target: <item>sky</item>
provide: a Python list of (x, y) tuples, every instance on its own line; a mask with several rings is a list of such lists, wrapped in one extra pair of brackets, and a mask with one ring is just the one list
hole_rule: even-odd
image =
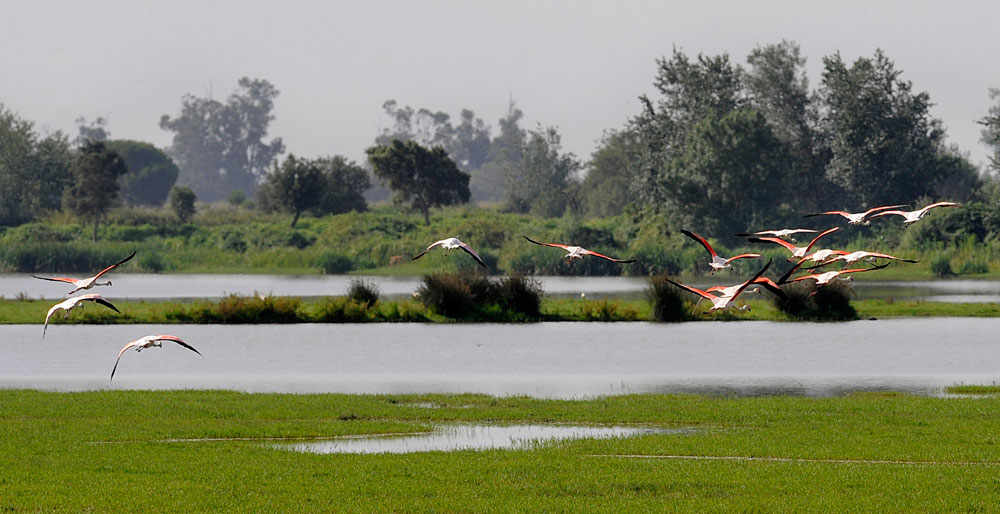
[(523, 128), (557, 127), (565, 150), (586, 161), (606, 130), (620, 128), (639, 111), (639, 95), (655, 96), (656, 61), (678, 49), (691, 56), (727, 54), (740, 65), (753, 48), (786, 40), (800, 45), (812, 89), (820, 84), (823, 56), (839, 52), (848, 64), (881, 48), (915, 90), (930, 94), (933, 116), (943, 121), (949, 139), (979, 164), (987, 159), (977, 120), (988, 114), (990, 88), (1000, 88), (1000, 2), (895, 0), (873, 1), (666, 1), (506, 0), (502, 1), (410, 0), (315, 1), (311, 0), (44, 0), (34, 1), (0, 0), (5, 22), (0, 34), (0, 103), (43, 133), (59, 130), (75, 137), (77, 117), (105, 118), (112, 138), (148, 141), (160, 147), (169, 146), (173, 134), (158, 128), (161, 115), (177, 116), (185, 94), (225, 100), (243, 76), (267, 80), (279, 90), (268, 137), (283, 137), (287, 151), (306, 158), (340, 154), (360, 163), (381, 129), (392, 124), (380, 106), (393, 98), (399, 105), (448, 112), (457, 123), (461, 109), (471, 109), (497, 132), (511, 100), (524, 112)]

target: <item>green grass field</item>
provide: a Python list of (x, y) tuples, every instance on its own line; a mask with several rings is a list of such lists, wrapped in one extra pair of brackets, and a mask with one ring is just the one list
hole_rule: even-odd
[[(463, 395), (392, 396), (247, 394), (219, 391), (106, 391), (75, 393), (0, 390), (0, 510), (7, 512), (87, 511), (92, 512), (540, 512), (857, 512), (993, 511), (1000, 502), (1000, 453), (995, 442), (1000, 431), (1000, 398), (936, 398), (887, 393), (828, 398), (772, 397), (748, 398), (640, 395), (569, 401)], [(316, 455), (269, 448), (265, 438), (310, 438), (429, 430), (433, 424), (469, 421), (499, 423), (631, 424), (690, 429), (686, 432), (604, 440), (581, 440), (549, 444), (537, 449), (414, 453), (397, 455)], [(178, 442), (170, 440), (203, 438), (212, 441)]]

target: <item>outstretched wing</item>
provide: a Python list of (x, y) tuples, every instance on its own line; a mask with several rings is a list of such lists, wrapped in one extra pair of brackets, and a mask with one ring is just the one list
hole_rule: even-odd
[(805, 248), (807, 253), (817, 241), (821, 238), (828, 234), (839, 230), (839, 227), (833, 227), (822, 232), (812, 239), (808, 246)]
[(908, 213), (904, 211), (898, 210), (888, 210), (880, 212), (873, 214), (868, 218), (874, 218), (889, 215), (899, 215), (905, 218)]
[(823, 215), (840, 215), (846, 218), (848, 217), (850, 213), (843, 211), (837, 210), (839, 211), (828, 211), (804, 215), (803, 218), (813, 217)]
[(770, 258), (769, 261), (749, 280), (740, 285), (733, 296), (734, 299), (739, 296), (741, 292), (763, 275), (764, 272), (768, 269), (772, 262)]
[(800, 268), (802, 264), (808, 260), (808, 258), (802, 258), (794, 265), (787, 272), (781, 276), (777, 282), (778, 285), (784, 284), (790, 282), (789, 277), (796, 271)]
[(94, 278), (98, 278), (104, 274), (125, 263), (132, 259), (136, 254), (135, 250), (130, 255), (117, 263), (106, 268), (97, 273)]
[(522, 236), (527, 240), (537, 245), (553, 247), (560, 248), (566, 250), (568, 245), (559, 244), (553, 243), (542, 243), (534, 240), (526, 236)]
[(898, 205), (894, 205), (875, 207), (868, 210), (864, 212), (864, 217), (867, 217), (873, 213), (880, 211), (883, 211), (889, 209), (896, 209), (907, 206), (905, 204), (900, 204)]
[(178, 337), (170, 335), (158, 335), (154, 337), (154, 340), (159, 341), (169, 341), (174, 342), (185, 348), (186, 348), (202, 356), (199, 351)]
[(106, 300), (102, 297), (95, 297), (97, 298), (92, 298), (92, 300), (111, 309), (116, 312), (120, 313), (119, 309), (115, 307), (112, 303)]
[(423, 256), (424, 255), (429, 251), (435, 247), (440, 245), (446, 240), (440, 240), (435, 242), (430, 245), (423, 251), (414, 257), (413, 258), (412, 260), (416, 260)]
[(128, 349), (133, 347), (137, 345), (137, 341), (132, 341), (124, 346), (120, 351), (118, 355), (109, 380), (112, 380), (118, 365), (121, 357)]
[(750, 253), (745, 253), (747, 254), (742, 254), (728, 258), (726, 261), (728, 263), (738, 259), (745, 258), (754, 258), (762, 256), (760, 255), (762, 254)]
[(51, 281), (54, 281), (70, 283), (75, 285), (77, 279), (62, 277), (43, 277), (32, 275), (33, 278)]
[(794, 252), (797, 247), (794, 245), (780, 238), (776, 237), (769, 237), (751, 237), (746, 241), (757, 243), (769, 242), (781, 245), (790, 251)]
[(760, 285), (782, 299), (786, 299), (787, 296), (777, 283), (766, 277), (761, 276), (753, 281), (753, 284)]
[(669, 279), (665, 279), (670, 283), (678, 287), (688, 291), (699, 295), (710, 300), (715, 299), (716, 297), (706, 292), (690, 286), (675, 282)]
[(474, 258), (474, 260), (482, 266), (488, 269), (488, 267), (485, 263), (475, 251), (467, 244), (463, 242), (460, 242), (460, 248), (466, 252)]
[(891, 255), (878, 252), (866, 252), (868, 257), (883, 258), (893, 260), (897, 260), (903, 262), (912, 263), (916, 263), (920, 261), (916, 260), (896, 257)]
[(707, 241), (702, 237), (690, 231), (682, 229), (681, 232), (685, 235), (699, 242), (713, 257), (717, 256), (715, 251)]
[(582, 251), (586, 254), (606, 259), (613, 262), (622, 264), (627, 263), (631, 263), (636, 262), (636, 259), (632, 259), (624, 260), (614, 258), (598, 253), (585, 249)]

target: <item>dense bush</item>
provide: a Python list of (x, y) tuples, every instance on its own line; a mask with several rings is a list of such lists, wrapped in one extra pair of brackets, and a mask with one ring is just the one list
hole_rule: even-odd
[(223, 298), (218, 303), (202, 302), (193, 305), (187, 309), (168, 315), (169, 318), (182, 322), (199, 323), (242, 324), (275, 323), (294, 323), (302, 320), (298, 310), (302, 302), (299, 298), (267, 296), (242, 296), (233, 294)]
[(372, 307), (378, 302), (380, 295), (380, 291), (376, 284), (362, 279), (355, 279), (351, 281), (348, 291), (348, 298), (360, 304)]
[(323, 253), (318, 257), (316, 265), (325, 274), (343, 274), (353, 270), (354, 264), (350, 257), (334, 252), (329, 251)]
[(853, 291), (849, 283), (841, 280), (836, 280), (817, 289), (811, 280), (788, 283), (781, 288), (785, 293), (785, 298), (775, 296), (774, 303), (781, 311), (796, 319), (809, 320), (841, 321), (858, 319), (858, 314), (850, 302)]
[(540, 306), (543, 293), (540, 283), (520, 275), (498, 278), (475, 273), (438, 273), (424, 276), (422, 285), (417, 289), (417, 295), (421, 302), (434, 312), (447, 317), (459, 319), (535, 319), (540, 315)]
[(930, 267), (931, 271), (935, 276), (944, 278), (952, 276), (955, 274), (952, 269), (951, 264), (951, 259), (952, 257), (950, 252), (939, 252), (930, 260)]
[(681, 290), (669, 282), (665, 275), (656, 275), (651, 277), (649, 286), (645, 291), (647, 299), (652, 307), (652, 316), (655, 321), (674, 322), (683, 321), (690, 318), (690, 313), (685, 304)]

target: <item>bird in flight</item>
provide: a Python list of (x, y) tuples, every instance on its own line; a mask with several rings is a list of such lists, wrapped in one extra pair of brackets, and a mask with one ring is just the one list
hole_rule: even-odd
[[(680, 288), (696, 294), (702, 298), (711, 301), (713, 305), (706, 313), (710, 313), (719, 310), (732, 306), (735, 299), (744, 290), (759, 279), (771, 264), (770, 259), (752, 278), (736, 286), (732, 286), (716, 290), (723, 293), (720, 297), (708, 292), (667, 279), (665, 279), (669, 282)], [(736, 309), (745, 311), (750, 309), (749, 305), (744, 305)]]
[(137, 254), (134, 250), (132, 254), (115, 264), (107, 267), (92, 277), (82, 279), (78, 279), (63, 277), (43, 277), (32, 275), (35, 278), (45, 280), (63, 282), (69, 283), (74, 285), (75, 289), (71, 290), (68, 294), (72, 294), (83, 289), (89, 289), (95, 286), (112, 286), (110, 279), (105, 282), (97, 282), (98, 278), (130, 260)]
[(435, 242), (430, 245), (423, 251), (412, 259), (417, 260), (432, 249), (439, 246), (445, 249), (446, 254), (455, 249), (461, 249), (470, 255), (478, 263), (482, 266), (488, 268), (484, 261), (480, 257), (469, 245), (459, 240), (458, 238), (453, 237), (451, 238), (443, 239)]
[(120, 350), (111, 374), (111, 380), (112, 380), (121, 357), (128, 349), (135, 348), (137, 352), (147, 348), (156, 347), (161, 347), (164, 341), (173, 342), (198, 354), (202, 355), (199, 351), (178, 337), (171, 335), (148, 335), (128, 343)]
[(49, 309), (45, 319), (45, 323), (43, 329), (43, 339), (47, 329), (47, 325), (52, 315), (59, 310), (64, 310), (64, 319), (68, 317), (70, 311), (77, 306), (84, 308), (81, 302), (88, 301), (93, 301), (120, 313), (120, 311), (111, 303), (98, 294), (86, 294), (74, 297), (65, 300), (53, 306)]
[(738, 259), (743, 258), (759, 257), (762, 255), (755, 253), (751, 253), (741, 254), (727, 259), (719, 256), (709, 243), (704, 238), (699, 235), (687, 230), (681, 230), (682, 233), (698, 242), (708, 251), (712, 258), (708, 265), (713, 269), (710, 273), (723, 269), (731, 267), (731, 262)]
[(805, 218), (823, 215), (839, 215), (847, 219), (850, 225), (870, 225), (871, 222), (868, 218), (874, 213), (890, 209), (894, 209), (905, 206), (905, 204), (900, 205), (893, 205), (876, 207), (860, 213), (851, 213), (844, 211), (828, 211), (817, 213), (808, 214), (803, 216)]
[(912, 211), (892, 210), (887, 210), (871, 216), (873, 218), (888, 215), (901, 215), (904, 219), (904, 228), (922, 219), (927, 212), (931, 209), (939, 207), (956, 207), (960, 205), (954, 202), (953, 202), (938, 202), (926, 206), (921, 209)]
[(575, 246), (553, 243), (542, 243), (531, 239), (526, 236), (522, 236), (527, 240), (537, 245), (553, 247), (562, 249), (568, 252), (566, 256), (568, 258), (568, 262), (572, 262), (573, 259), (581, 259), (585, 256), (589, 255), (602, 258), (613, 262), (622, 264), (635, 262), (637, 260), (633, 259), (623, 260), (614, 258), (595, 252), (591, 251), (579, 246)]
[(765, 236), (770, 236), (780, 238), (788, 238), (789, 241), (795, 242), (794, 234), (805, 233), (814, 233), (819, 232), (818, 230), (798, 228), (800, 229), (791, 229), (767, 230), (750, 233), (742, 233), (734, 234), (738, 237)]
[(791, 262), (797, 259), (804, 257), (820, 238), (828, 234), (839, 230), (839, 227), (834, 227), (824, 231), (816, 236), (812, 240), (807, 246), (799, 247), (792, 244), (777, 237), (752, 237), (747, 240), (755, 243), (764, 242), (769, 242), (781, 245), (790, 251), (791, 255), (787, 260)]

